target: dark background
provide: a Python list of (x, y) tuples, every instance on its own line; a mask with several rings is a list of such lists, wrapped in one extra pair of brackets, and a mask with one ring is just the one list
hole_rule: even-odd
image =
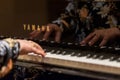
[(28, 36), (31, 31), (25, 30), (23, 28), (23, 24), (28, 24), (33, 25), (31, 24), (40, 25), (46, 24), (57, 18), (61, 12), (62, 13), (64, 10), (65, 5), (66, 7), (67, 1), (63, 0), (1, 0), (0, 3), (0, 35), (9, 36), (25, 37), (29, 37)]

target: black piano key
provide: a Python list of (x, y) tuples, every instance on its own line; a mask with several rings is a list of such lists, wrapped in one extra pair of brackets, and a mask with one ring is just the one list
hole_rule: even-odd
[(62, 55), (66, 55), (68, 53), (66, 51), (62, 51), (61, 53)]
[(117, 60), (117, 62), (120, 62), (120, 56)]
[(58, 50), (54, 53), (59, 54), (61, 54), (61, 52), (62, 51)]
[(55, 54), (56, 53), (54, 49), (50, 51), (51, 54)]
[(87, 54), (86, 57), (88, 58), (90, 58), (94, 55), (90, 54)]
[(47, 49), (42, 49), (46, 52), (47, 52)]
[(96, 54), (93, 54), (89, 53), (88, 55), (87, 53), (87, 58), (91, 58), (96, 59), (100, 56)]
[(100, 56), (96, 54), (94, 56), (93, 54), (93, 59), (96, 59)]
[(72, 51), (71, 56), (76, 56), (77, 53), (73, 52)]
[(119, 54), (120, 56), (120, 48), (118, 47), (116, 47), (115, 50), (115, 52)]
[(105, 57), (104, 55), (100, 55), (98, 59), (102, 60), (106, 58)]
[(116, 60), (116, 57), (112, 56), (111, 56), (109, 60), (112, 61)]
[(81, 57), (81, 53), (79, 53), (75, 56), (80, 57)]

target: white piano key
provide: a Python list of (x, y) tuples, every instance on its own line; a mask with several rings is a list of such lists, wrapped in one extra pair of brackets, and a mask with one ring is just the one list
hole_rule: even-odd
[[(52, 54), (51, 52), (47, 52), (47, 55), (43, 58), (41, 59), (43, 60), (38, 60), (39, 58), (35, 60), (41, 61), (41, 63), (45, 63), (53, 65), (61, 66), (66, 67), (80, 69), (84, 69), (89, 70), (103, 72), (108, 73), (119, 74), (120, 76), (120, 64), (119, 62), (114, 60), (115, 61), (110, 61), (109, 57), (108, 59), (104, 59), (94, 58), (96, 59), (92, 58), (87, 58), (87, 56), (80, 56), (80, 57), (68, 55), (56, 54)], [(33, 53), (28, 54), (31, 55), (32, 55), (36, 57), (36, 56), (40, 56)]]
[(87, 56), (80, 57), (67, 55), (59, 55), (55, 54), (47, 53), (46, 57), (49, 57), (58, 59), (70, 61), (81, 62), (95, 64), (102, 65), (106, 66), (104, 65), (109, 66), (116, 67), (120, 67), (120, 63), (119, 63), (116, 61), (110, 61), (110, 59), (102, 59), (104, 60), (99, 59), (87, 58)]
[[(102, 59), (87, 58), (87, 56), (78, 57), (76, 56), (67, 55), (55, 54), (51, 54), (51, 52), (47, 52), (47, 55), (44, 57), (48, 58), (46, 57), (57, 59), (68, 61), (81, 62), (86, 63), (95, 64), (107, 66), (115, 67), (119, 67), (120, 69), (120, 63), (116, 61), (110, 61), (110, 59), (106, 59), (100, 60)], [(41, 56), (40, 55), (32, 53), (27, 54), (30, 55), (37, 56)]]

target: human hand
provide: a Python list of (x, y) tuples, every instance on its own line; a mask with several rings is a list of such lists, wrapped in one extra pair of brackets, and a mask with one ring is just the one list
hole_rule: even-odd
[(120, 37), (120, 30), (117, 28), (111, 28), (107, 29), (96, 30), (92, 33), (91, 33), (79, 44), (83, 45), (87, 44), (91, 46), (95, 44), (98, 40), (101, 40), (100, 44), (99, 45), (99, 46), (103, 46), (110, 40), (112, 40), (118, 37)]
[(2, 78), (8, 74), (12, 69), (13, 67), (13, 63), (12, 59), (9, 59), (7, 65), (2, 66), (0, 70), (0, 78)]
[[(45, 56), (45, 52), (44, 51), (41, 47), (42, 46), (40, 46), (36, 43), (32, 41), (28, 40), (30, 41), (26, 40), (18, 39), (14, 39), (14, 41), (18, 41), (20, 44), (20, 50), (19, 54), (21, 55), (22, 54), (26, 54), (32, 52), (36, 54), (41, 55), (44, 57)], [(0, 78), (4, 77), (5, 76), (12, 70), (13, 66), (13, 59), (11, 57), (7, 56), (7, 60), (2, 64), (4, 65), (1, 65), (0, 74)], [(9, 52), (9, 54), (10, 54), (10, 53)], [(1, 57), (1, 59), (2, 59), (2, 58)], [(5, 57), (5, 59), (6, 59), (6, 58)]]
[(41, 46), (36, 43), (32, 41), (25, 40), (17, 39), (17, 40), (20, 44), (20, 54), (26, 54), (32, 52), (39, 55), (45, 56), (45, 52), (44, 51), (41, 47)]
[[(53, 31), (55, 34), (55, 40), (56, 42), (60, 42), (62, 31), (60, 27), (58, 25), (54, 24), (48, 24), (47, 27), (46, 26), (44, 31), (40, 30), (38, 31), (36, 30), (30, 33), (30, 37), (31, 39), (36, 37), (39, 36), (43, 31), (44, 33), (43, 38), (41, 39), (45, 40), (49, 40), (48, 39), (52, 33)], [(48, 29), (47, 30), (47, 28), (48, 28)]]

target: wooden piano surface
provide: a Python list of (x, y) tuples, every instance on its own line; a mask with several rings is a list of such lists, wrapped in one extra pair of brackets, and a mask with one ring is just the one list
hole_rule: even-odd
[(96, 47), (92, 47), (94, 48), (89, 47), (79, 46), (79, 44), (65, 43), (61, 44), (52, 42), (50, 43), (43, 42), (35, 41), (37, 42), (43, 47), (47, 54), (46, 57), (43, 58), (40, 56), (32, 54), (28, 55), (20, 55), (16, 64), (19, 65), (24, 65), (28, 67), (29, 65), (34, 67), (35, 66), (40, 66), (36, 68), (39, 68), (45, 70), (47, 70), (60, 73), (68, 74), (73, 75), (84, 76), (91, 77), (95, 78), (111, 80), (109, 79), (118, 80), (120, 79), (120, 48), (118, 48), (114, 49), (110, 47), (111, 48), (105, 48), (99, 49)]
[[(48, 57), (42, 58), (41, 56), (29, 55), (19, 55), (18, 60), (16, 63), (16, 65), (19, 65), (29, 67), (40, 66), (38, 67), (37, 68), (51, 71), (61, 73), (69, 74), (73, 75), (84, 76), (96, 78), (103, 79), (110, 79), (108, 78), (112, 79), (112, 78), (116, 80), (118, 79), (118, 76), (120, 76), (120, 67), (114, 67), (107, 65), (109, 66), (103, 65), (93, 64), (80, 62), (79, 60), (79, 62), (62, 60), (53, 58), (46, 56)], [(50, 66), (49, 65), (52, 65), (52, 67)], [(46, 63), (47, 65), (45, 65)]]

